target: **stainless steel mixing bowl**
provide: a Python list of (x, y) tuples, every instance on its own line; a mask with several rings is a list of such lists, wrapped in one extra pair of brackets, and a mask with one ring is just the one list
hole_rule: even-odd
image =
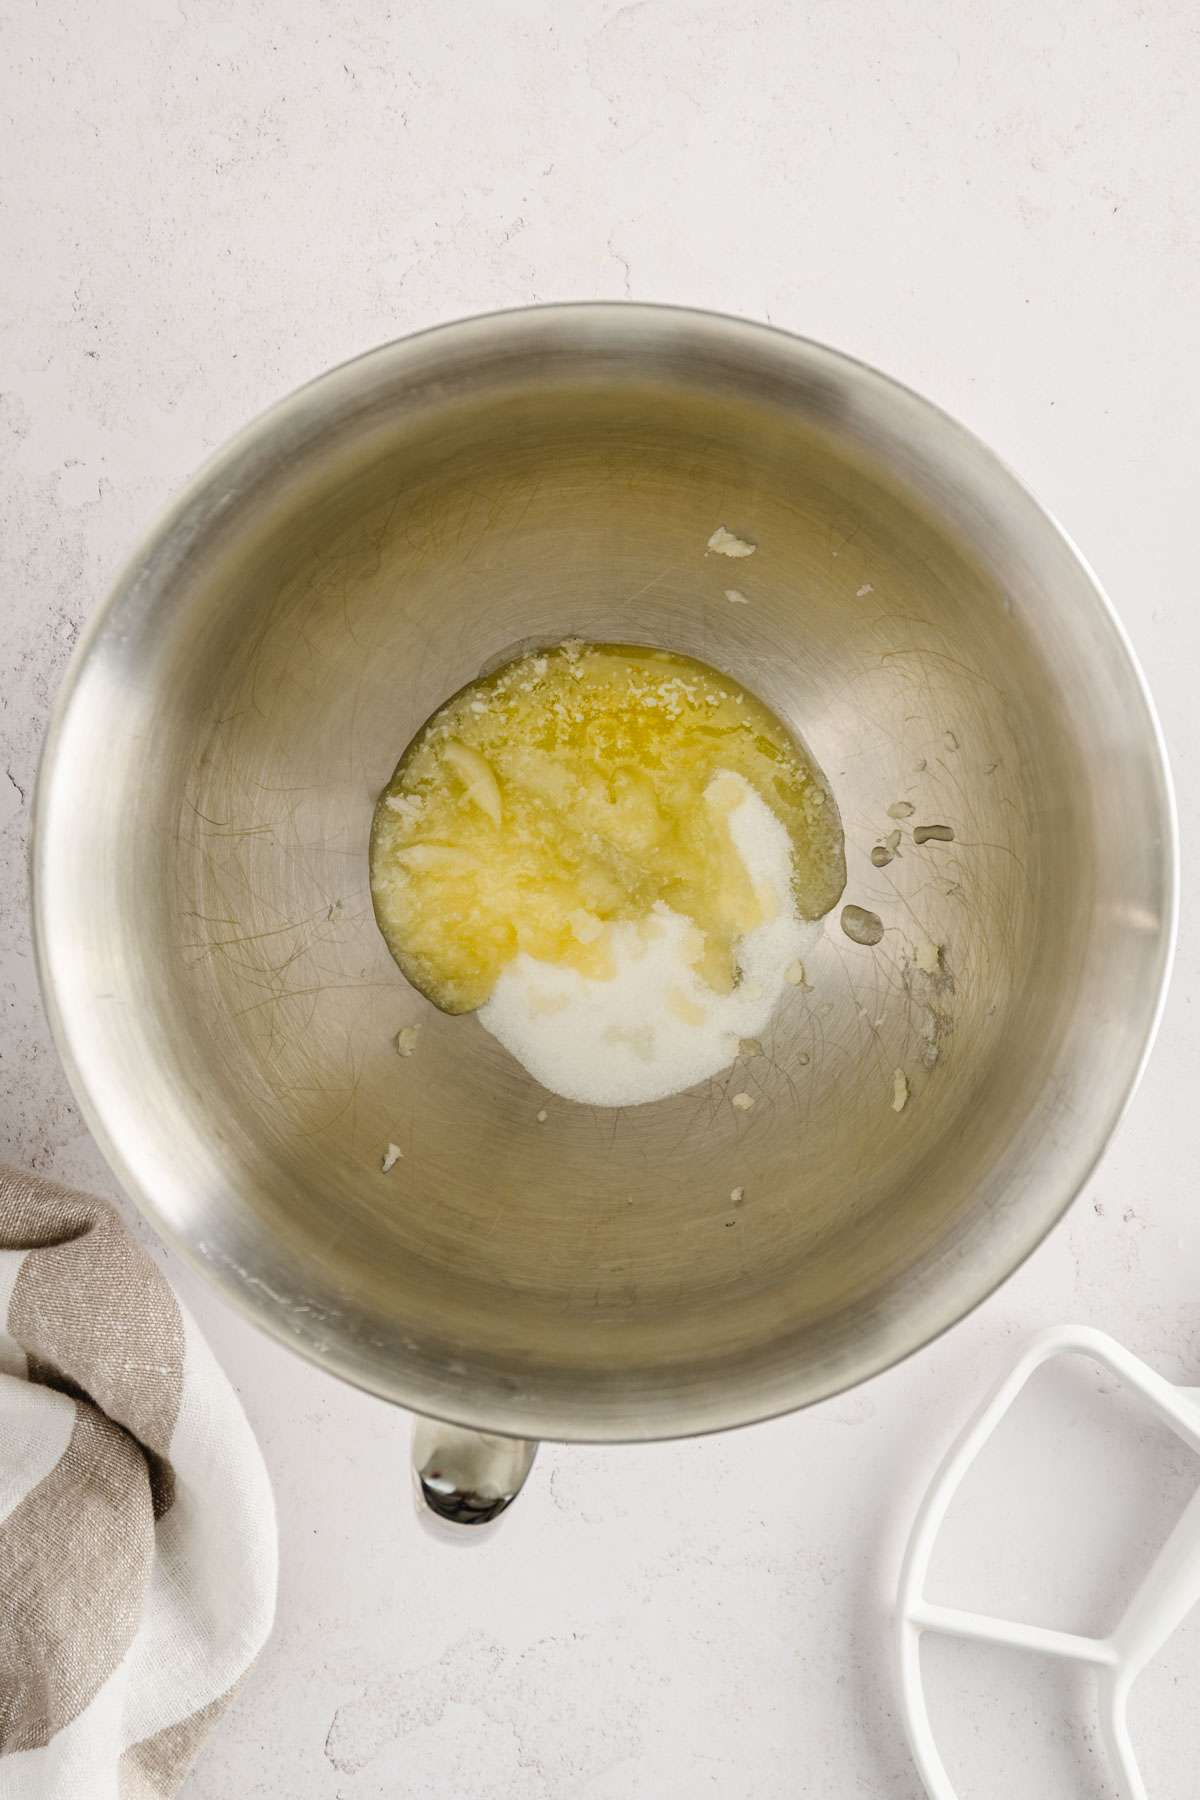
[[(605, 304), (478, 318), (387, 346), (320, 378), (254, 424), (204, 471), (136, 556), (81, 645), (53, 719), (38, 793), (35, 886), (39, 952), (52, 1023), (81, 1103), (112, 1166), (154, 1224), (269, 1331), (338, 1374), (423, 1413), (501, 1434), (593, 1440), (644, 1439), (727, 1427), (821, 1399), (889, 1365), (962, 1316), (1034, 1248), (1084, 1182), (1135, 1084), (1161, 1000), (1174, 914), (1173, 814), (1163, 751), (1134, 659), (1094, 579), (1054, 524), (979, 442), (909, 391), (829, 350), (755, 325), (679, 310)], [(678, 1099), (617, 1112), (566, 1104), (542, 1092), (472, 1019), (440, 1016), (405, 985), (372, 920), (365, 860), (373, 803), (412, 733), (448, 694), (518, 648), (569, 636), (665, 645), (728, 670), (797, 728), (832, 781), (847, 832), (848, 901), (879, 913), (885, 932), (875, 948), (850, 941), (836, 914), (760, 1056)], [(705, 550), (720, 524), (759, 546), (736, 564)], [(898, 854), (879, 868), (870, 851), (899, 830)], [(414, 1055), (397, 1055), (396, 1031), (421, 1025)], [(910, 1097), (894, 1110), (896, 1069)]]

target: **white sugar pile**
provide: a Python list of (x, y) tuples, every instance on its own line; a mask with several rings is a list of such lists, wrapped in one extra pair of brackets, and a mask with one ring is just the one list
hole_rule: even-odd
[(725, 772), (713, 781), (736, 782), (742, 793), (728, 815), (731, 837), (756, 891), (763, 896), (767, 918), (742, 938), (736, 951), (741, 977), (731, 994), (717, 995), (694, 971), (696, 927), (660, 902), (647, 920), (618, 922), (611, 927), (610, 945), (616, 974), (600, 981), (520, 953), (503, 971), (477, 1018), (544, 1087), (568, 1099), (603, 1106), (636, 1105), (676, 1094), (728, 1067), (738, 1055), (740, 1040), (760, 1036), (820, 928), (796, 917), (791, 881), (792, 849), (786, 828), (744, 778)]

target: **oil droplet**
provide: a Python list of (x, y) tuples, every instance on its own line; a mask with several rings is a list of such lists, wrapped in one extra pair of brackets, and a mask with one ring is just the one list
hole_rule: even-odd
[(869, 947), (879, 944), (883, 935), (883, 923), (878, 915), (862, 907), (852, 904), (844, 907), (841, 914), (842, 929), (851, 940), (860, 945)]

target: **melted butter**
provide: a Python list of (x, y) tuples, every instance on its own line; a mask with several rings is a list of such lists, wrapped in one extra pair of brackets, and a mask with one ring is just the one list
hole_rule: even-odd
[(634, 920), (653, 930), (652, 907), (660, 901), (693, 923), (694, 968), (717, 994), (729, 992), (737, 980), (736, 943), (778, 904), (772, 895), (755, 892), (729, 832), (728, 815), (739, 786), (720, 778), (730, 771), (750, 782), (786, 827), (793, 847), (793, 896), (801, 918), (820, 918), (838, 899), (845, 881), (843, 839), (836, 808), (823, 777), (776, 717), (735, 681), (694, 660), (638, 647), (570, 644), (514, 661), (451, 697), (414, 739), (377, 804), (371, 842), (371, 888), (377, 919), (394, 957), (413, 984), (448, 1013), (471, 1011), (487, 1001), (501, 971), (519, 952), (603, 980), (614, 974), (607, 938), (614, 921)]

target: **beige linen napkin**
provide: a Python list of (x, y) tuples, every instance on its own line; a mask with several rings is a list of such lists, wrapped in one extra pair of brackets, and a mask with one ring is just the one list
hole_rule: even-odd
[(200, 1745), (269, 1633), (274, 1611), (277, 1547), (273, 1502), (263, 1460), (233, 1390), (161, 1272), (100, 1200), (0, 1167), (0, 1800), (157, 1800), (176, 1793)]

